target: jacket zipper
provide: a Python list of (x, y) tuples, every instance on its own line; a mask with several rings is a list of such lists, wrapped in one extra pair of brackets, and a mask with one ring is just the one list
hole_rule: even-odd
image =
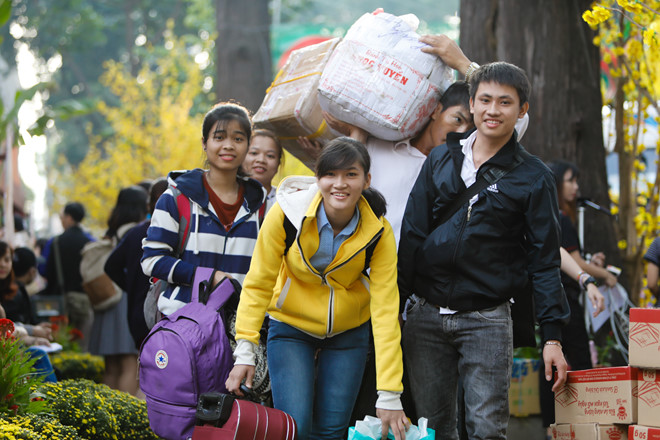
[[(327, 284), (326, 278), (328, 274), (344, 266), (356, 256), (370, 246), (377, 238), (381, 236), (384, 229), (382, 227), (377, 234), (364, 246), (357, 251), (351, 256), (342, 263), (337, 266), (324, 274), (323, 281)], [(328, 325), (326, 331), (326, 335), (330, 336), (334, 321), (334, 316), (332, 312), (333, 308), (334, 300), (334, 288), (330, 287), (330, 293), (328, 313)]]
[[(462, 222), (460, 230), (457, 239), (452, 258), (452, 266), (455, 268), (458, 251), (465, 228), (470, 218), (471, 214), (472, 204), (468, 208), (467, 214), (465, 218)], [(449, 299), (452, 297), (455, 286), (456, 279), (455, 270), (452, 278), (449, 293), (446, 304), (447, 308), (449, 304)]]
[[(326, 336), (330, 336), (334, 320), (333, 310), (334, 298), (334, 288), (328, 284), (327, 279), (328, 274), (342, 267), (358, 254), (364, 250), (373, 243), (376, 239), (382, 235), (384, 228), (381, 228), (372, 238), (368, 243), (357, 251), (342, 263), (326, 273), (320, 273), (309, 264), (302, 251), (299, 240), (300, 238), (300, 233), (296, 238), (296, 242), (299, 248), (303, 261), (309, 270), (321, 278), (322, 285), (329, 287), (330, 291), (328, 309), (328, 324), (326, 328)], [(304, 222), (304, 218), (302, 219), (301, 226)]]

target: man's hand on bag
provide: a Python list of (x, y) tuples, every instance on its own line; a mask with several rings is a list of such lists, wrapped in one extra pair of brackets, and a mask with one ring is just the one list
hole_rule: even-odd
[(242, 397), (244, 396), (243, 392), (240, 389), (241, 384), (245, 378), (245, 385), (252, 390), (254, 375), (255, 377), (255, 366), (238, 364), (240, 365), (235, 365), (231, 371), (225, 384), (228, 391)]
[(410, 425), (410, 423), (403, 410), (389, 410), (377, 408), (376, 413), (377, 417), (381, 420), (382, 428), (381, 438), (386, 439), (388, 434), (388, 430), (391, 429), (395, 437), (395, 440), (405, 440), (405, 434)]
[(551, 381), (553, 377), (552, 367), (555, 366), (557, 370), (557, 379), (553, 385), (552, 390), (553, 392), (557, 392), (561, 386), (563, 386), (567, 377), (567, 364), (562, 351), (561, 345), (544, 345), (543, 352), (543, 359), (545, 367), (545, 375), (546, 381)]
[(470, 61), (465, 55), (458, 45), (450, 38), (446, 35), (424, 35), (418, 40), (430, 47), (422, 47), (421, 51), (426, 53), (433, 54), (439, 57), (445, 64), (463, 74), (464, 74), (470, 65)]

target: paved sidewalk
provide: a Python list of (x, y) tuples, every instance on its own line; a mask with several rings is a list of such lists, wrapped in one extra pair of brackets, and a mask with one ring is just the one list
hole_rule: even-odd
[(538, 416), (518, 417), (510, 417), (508, 431), (508, 440), (545, 440), (545, 430), (542, 425), (542, 421), (541, 416), (537, 415)]

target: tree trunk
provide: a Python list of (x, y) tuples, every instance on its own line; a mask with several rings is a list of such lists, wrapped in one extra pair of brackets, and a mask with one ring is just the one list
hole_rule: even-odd
[[(540, 0), (460, 0), (460, 42), (463, 50), (469, 58), (479, 63), (506, 61), (521, 67), (526, 71), (532, 85), (530, 100), (530, 123), (522, 142), (526, 149), (546, 161), (562, 159), (576, 163), (580, 169), (580, 195), (608, 209), (610, 205), (607, 180), (602, 130), (599, 53), (599, 48), (593, 45), (594, 33), (581, 18), (582, 12), (591, 6), (591, 0), (577, 0), (573, 2), (551, 2)], [(606, 214), (586, 207), (583, 246), (586, 252), (604, 251), (610, 264), (621, 265), (612, 218)]]
[(268, 0), (243, 1), (239, 0), (215, 0), (218, 37), (216, 41), (216, 92), (218, 101), (236, 100), (244, 105), (254, 113), (259, 107), (272, 80), (272, 73), (270, 47)]

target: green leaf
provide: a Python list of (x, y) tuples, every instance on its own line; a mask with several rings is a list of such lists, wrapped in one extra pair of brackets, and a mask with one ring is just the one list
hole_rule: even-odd
[[(4, 24), (8, 22), (11, 16), (11, 10), (12, 0), (0, 0), (0, 27), (4, 25)], [(0, 39), (0, 43), (2, 42)]]
[(52, 108), (54, 118), (60, 119), (65, 121), (74, 117), (90, 114), (96, 110), (97, 102), (94, 100), (65, 100), (61, 102), (56, 106)]

